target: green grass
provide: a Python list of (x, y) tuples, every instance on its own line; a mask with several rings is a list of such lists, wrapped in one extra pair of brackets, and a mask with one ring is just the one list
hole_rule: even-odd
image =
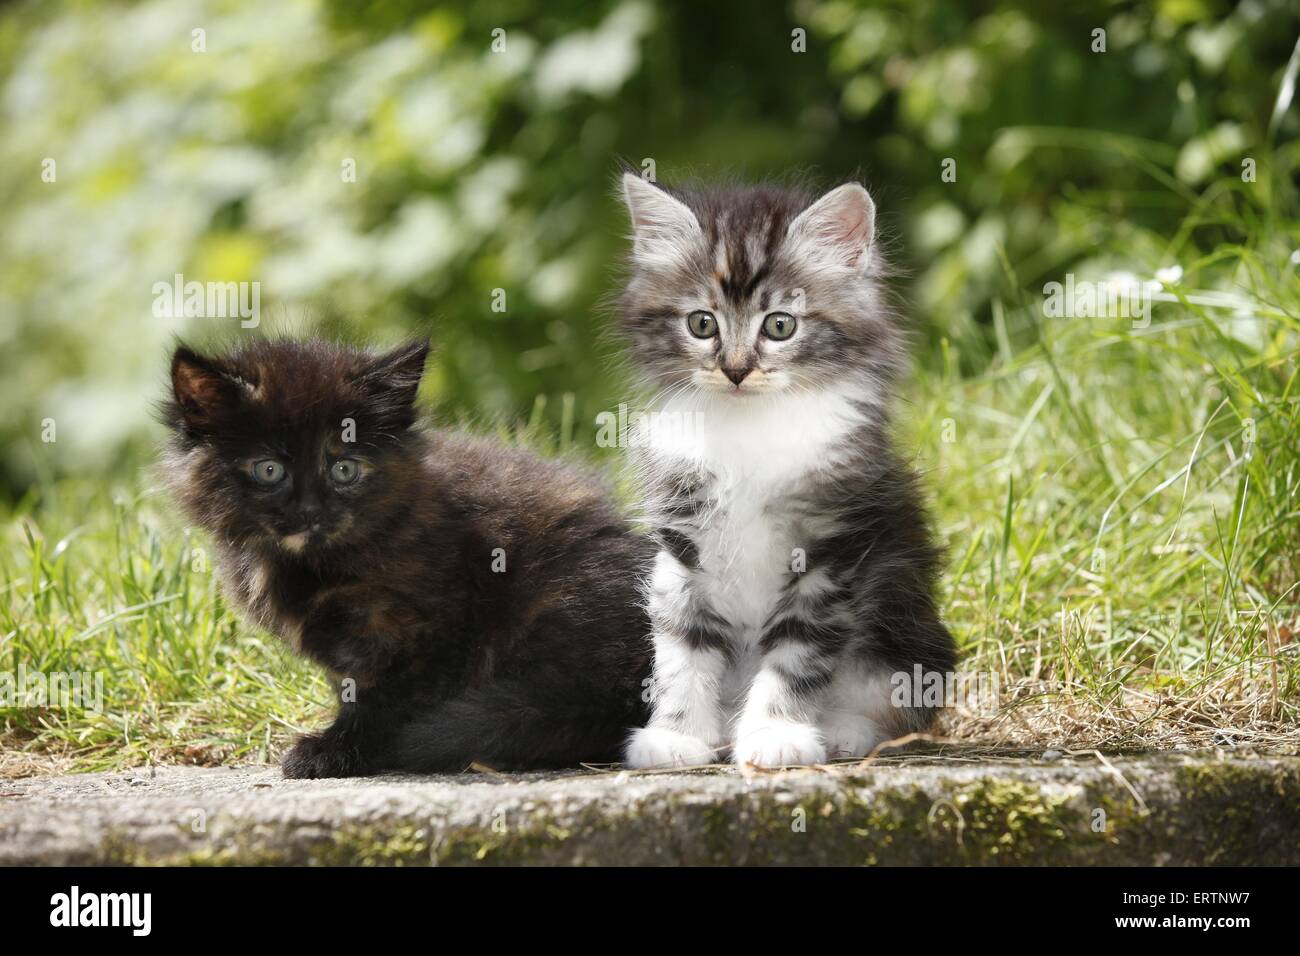
[(9, 525), (3, 564), (0, 670), (54, 672), (103, 674), (103, 705), (97, 713), (88, 708), (12, 707), (2, 711), (9, 762), (21, 769), (26, 764), (15, 751), (69, 760), (80, 769), (97, 769), (159, 761), (211, 763), (227, 760), (264, 760), (289, 732), (326, 707), (329, 696), (325, 681), (268, 635), (241, 624), (220, 598), (207, 547), (171, 516), (165, 502), (155, 492), (107, 491), (94, 484), (64, 481), (42, 492), (36, 500), (18, 508)]
[[(1176, 263), (1184, 271), (1142, 329), (1124, 318), (1043, 318), (1038, 294), (1022, 293), (994, 305), (993, 353), (980, 374), (962, 377), (963, 357), (945, 347), (939, 374), (923, 376), (909, 426), (936, 493), (943, 534), (951, 549), (947, 613), (964, 639), (964, 668), (999, 677), (1002, 708), (992, 720), (967, 714), (949, 722), (950, 733), (1032, 745), (1108, 746), (1225, 745), (1295, 746), (1300, 704), (1300, 622), (1300, 381), (1300, 287), (1291, 253), (1300, 244), (1296, 222), (1260, 216), (1240, 190), (1229, 186), (1191, 197), (1186, 226), (1168, 241), (1120, 223), (1130, 263), (1148, 249), (1146, 274)], [(1232, 235), (1204, 256), (1191, 244), (1194, 234)], [(1008, 266), (1008, 288), (1027, 284)]]
[[(1005, 294), (995, 302), (991, 335), (956, 336), (925, 357), (902, 410), (901, 437), (928, 478), (949, 560), (943, 586), (946, 615), (963, 646), (963, 669), (998, 676), (1002, 693), (997, 714), (954, 713), (943, 732), (968, 739), (1031, 746), (1118, 747), (1243, 744), (1279, 748), (1300, 731), (1300, 589), (1297, 585), (1300, 544), (1300, 287), (1290, 255), (1300, 244), (1300, 226), (1252, 204), (1239, 188), (1214, 188), (1202, 195), (1177, 197), (1188, 205), (1186, 226), (1170, 238), (1146, 234), (1129, 222), (1110, 227), (1096, 262), (1120, 258), (1138, 273), (1177, 263), (1184, 272), (1143, 329), (1121, 318), (1049, 319), (1041, 314), (1041, 277), (1054, 278), (1052, 260), (1006, 267)], [(331, 699), (323, 678), (271, 638), (237, 619), (220, 597), (202, 539), (189, 533), (145, 480), (124, 478), (116, 488), (77, 479), (44, 483), (8, 512), (0, 552), (0, 671), (93, 672), (104, 678), (103, 711), (17, 706), (0, 707), (0, 773), (25, 773), (48, 767), (105, 768), (159, 761), (206, 763), (271, 760), (293, 732), (326, 721)], [(571, 420), (559, 436), (546, 434), (540, 405), (512, 437), (553, 451), (571, 444)], [(1206, 293), (1235, 296), (1235, 308), (1204, 305)]]

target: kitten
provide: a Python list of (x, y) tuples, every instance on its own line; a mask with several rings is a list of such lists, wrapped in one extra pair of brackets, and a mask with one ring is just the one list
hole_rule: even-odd
[(627, 762), (634, 767), (710, 763), (728, 750), (735, 763), (771, 767), (866, 755), (879, 743), (928, 727), (933, 715), (913, 681), (916, 666), (926, 675), (951, 672), (956, 653), (932, 597), (938, 562), (914, 477), (890, 447), (888, 405), (892, 387), (905, 362), (902, 335), (881, 286), (882, 265), (874, 248), (874, 204), (861, 185), (845, 184), (816, 200), (796, 190), (767, 187), (687, 191), (663, 189), (628, 173), (622, 183), (634, 230), (630, 277), (621, 304), (623, 327), (644, 378), (661, 392), (651, 426), (635, 444), (660, 547), (646, 591), (654, 642), (652, 717), (627, 743)]
[(584, 470), (462, 434), (417, 427), (414, 404), (428, 349), (422, 342), (377, 355), (320, 341), (258, 341), (217, 357), (178, 347), (172, 361), (173, 398), (163, 408), (171, 433), (165, 467), (173, 492), (191, 519), (214, 536), (225, 595), (244, 614), (329, 671), (341, 692), (337, 719), (327, 730), (300, 738), (282, 761), (288, 777), (352, 776), (383, 771), (460, 771), (475, 761), (499, 769), (557, 767), (617, 759), (628, 729), (645, 721), (642, 684), (649, 671), (650, 650), (637, 585), (652, 556), (651, 544), (632, 531), (599, 482)]

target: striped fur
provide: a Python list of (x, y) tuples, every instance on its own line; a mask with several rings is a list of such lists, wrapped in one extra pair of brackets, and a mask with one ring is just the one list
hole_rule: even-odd
[[(628, 740), (627, 759), (634, 766), (699, 764), (723, 758), (763, 766), (811, 763), (837, 756), (861, 756), (884, 740), (928, 727), (934, 712), (921, 706), (892, 706), (894, 675), (951, 671), (955, 649), (932, 598), (938, 562), (914, 476), (890, 448), (888, 403), (905, 358), (902, 336), (880, 280), (884, 270), (874, 246), (874, 208), (864, 189), (851, 183), (821, 197), (770, 187), (671, 191), (627, 176), (623, 187), (636, 234), (621, 315), (634, 357), (668, 419), (696, 422), (692, 429), (657, 429), (633, 443), (660, 549), (645, 592), (654, 632), (655, 662), (651, 720)], [(793, 318), (797, 331), (785, 340), (764, 334), (764, 319), (775, 311)], [(687, 318), (697, 310), (710, 313), (718, 333), (704, 339), (691, 331)]]

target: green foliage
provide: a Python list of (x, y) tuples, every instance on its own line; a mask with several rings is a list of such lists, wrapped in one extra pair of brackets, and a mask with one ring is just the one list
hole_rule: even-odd
[[(257, 4), (158, 0), (137, 4), (25, 4), (0, 18), (5, 226), (0, 264), (1, 469), (12, 495), (46, 472), (105, 473), (147, 444), (148, 403), (161, 391), (163, 357), (174, 333), (214, 339), (250, 334), (231, 319), (162, 319), (152, 313), (156, 281), (259, 281), (264, 331), (318, 330), (368, 341), (429, 332), (442, 348), (427, 396), (454, 416), (518, 419), (538, 394), (575, 393), (579, 440), (590, 442), (594, 417), (627, 391), (602, 339), (626, 226), (611, 189), (619, 164), (652, 161), (665, 181), (689, 174), (759, 177), (806, 169), (825, 183), (864, 174), (914, 276), (918, 327), (959, 342), (969, 372), (989, 356), (992, 300), (1008, 292), (1002, 257), (1030, 287), (1084, 259), (1146, 275), (1183, 250), (1138, 240), (1171, 234), (1193, 189), (1236, 172), (1243, 154), (1278, 164), (1269, 182), (1240, 196), (1262, 223), (1292, 195), (1293, 146), (1268, 154), (1270, 113), (1298, 22), (1283, 0), (1258, 0), (1226, 12), (1194, 2), (1135, 7), (816, 2), (746, 5), (744, 11), (683, 2), (289, 3), (270, 11)], [(1182, 244), (1240, 239), (1208, 221)], [(1289, 111), (1272, 139), (1283, 143), (1297, 128)], [(41, 423), (56, 422), (59, 441), (42, 448)], [(1107, 52), (1092, 53), (1092, 29), (1107, 30)], [(956, 160), (956, 182), (940, 180), (943, 160)], [(806, 52), (794, 52), (793, 30), (807, 30)], [(504, 290), (506, 311), (492, 311), (495, 289)], [(55, 182), (43, 180), (44, 160), (54, 160)]]

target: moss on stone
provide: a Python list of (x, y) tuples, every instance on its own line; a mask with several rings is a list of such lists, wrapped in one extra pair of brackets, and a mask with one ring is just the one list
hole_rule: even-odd
[(1189, 821), (1188, 828), (1200, 835), (1201, 858), (1197, 861), (1210, 865), (1237, 865), (1251, 863), (1294, 864), (1300, 856), (1300, 766), (1293, 761), (1248, 761), (1226, 760), (1186, 762), (1176, 768), (1173, 789), (1178, 795), (1181, 812)]
[[(787, 864), (886, 864), (901, 865), (1300, 863), (1300, 761), (1167, 759), (1156, 762), (1149, 777), (1127, 770), (1149, 808), (1144, 810), (1120, 779), (1081, 765), (1075, 773), (1035, 771), (971, 776), (940, 773), (908, 786), (884, 773), (832, 775), (786, 787), (778, 777), (750, 787), (704, 793), (679, 787), (647, 791), (639, 800), (527, 803), (510, 811), (510, 820), (451, 825), (433, 818), (378, 820), (328, 830), (306, 831), (287, 821), (239, 829), (229, 820), (203, 837), (184, 832), (178, 846), (212, 841), (181, 853), (165, 853), (132, 843), (127, 833), (111, 832), (99, 848), (95, 862), (126, 864), (239, 865), (327, 864), (362, 865), (676, 864), (681, 865)], [(1106, 827), (1094, 829), (1100, 810)]]

